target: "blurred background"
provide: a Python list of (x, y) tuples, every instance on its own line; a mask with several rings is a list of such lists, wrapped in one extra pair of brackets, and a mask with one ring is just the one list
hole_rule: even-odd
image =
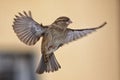
[[(26, 51), (22, 52), (21, 51), (13, 52), (9, 52), (11, 51), (5, 52), (7, 51), (4, 51), (0, 52), (0, 80), (36, 80), (36, 77), (34, 71), (34, 57), (32, 53), (30, 52), (24, 52)], [(23, 54), (20, 53), (25, 53)]]
[[(59, 71), (52, 73), (45, 73), (41, 75), (36, 74), (32, 74), (32, 75), (37, 77), (37, 80), (65, 80), (63, 79), (70, 80), (120, 80), (120, 45), (119, 47), (120, 41), (120, 10), (120, 1), (118, 0), (0, 0), (0, 50), (2, 55), (7, 54), (15, 55), (16, 54), (28, 54), (24, 51), (31, 51), (32, 49), (32, 55), (36, 56), (35, 57), (34, 62), (30, 64), (34, 64), (34, 69), (32, 70), (36, 69), (41, 56), (40, 52), (41, 50), (41, 40), (34, 46), (28, 46), (22, 43), (17, 37), (12, 28), (13, 20), (15, 14), (24, 10), (26, 11), (31, 10), (33, 17), (37, 22), (42, 23), (45, 25), (51, 24), (54, 20), (60, 16), (66, 16), (70, 17), (73, 22), (73, 23), (68, 27), (77, 29), (78, 28), (82, 29), (83, 28), (88, 28), (95, 27), (101, 24), (105, 21), (107, 21), (107, 25), (101, 29), (93, 33), (88, 36), (71, 43), (68, 44), (64, 46), (55, 52), (57, 58), (62, 67)], [(32, 62), (23, 58), (22, 57), (22, 61), (17, 56), (16, 58), (18, 59), (11, 58), (18, 62), (18, 64), (23, 62), (25, 61), (29, 61), (21, 65), (27, 64), (25, 65), (30, 69), (28, 63), (30, 62)], [(0, 57), (0, 58), (0, 62), (1, 60), (0, 67), (5, 59)], [(34, 73), (33, 70), (32, 72), (24, 73), (26, 74), (30, 73)], [(26, 71), (26, 68), (19, 68), (21, 69), (25, 69)], [(1, 52), (5, 50), (5, 53)], [(16, 65), (13, 61), (12, 63)], [(8, 59), (12, 59), (10, 58), (8, 57)], [(21, 76), (24, 78), (26, 77)], [(29, 79), (28, 77), (26, 80)]]

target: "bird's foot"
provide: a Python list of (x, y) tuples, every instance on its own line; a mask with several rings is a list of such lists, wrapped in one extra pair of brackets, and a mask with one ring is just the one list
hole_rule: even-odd
[(44, 55), (44, 62), (47, 63), (49, 59), (49, 55)]

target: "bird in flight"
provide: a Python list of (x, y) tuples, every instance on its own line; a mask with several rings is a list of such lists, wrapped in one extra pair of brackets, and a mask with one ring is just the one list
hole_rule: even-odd
[(41, 52), (42, 56), (40, 62), (36, 71), (39, 74), (41, 74), (45, 72), (52, 72), (56, 71), (61, 67), (56, 58), (54, 52), (59, 48), (63, 46), (63, 45), (76, 40), (81, 38), (101, 28), (107, 23), (105, 22), (99, 26), (93, 28), (81, 29), (71, 29), (67, 26), (73, 22), (68, 17), (64, 16), (62, 16), (56, 19), (52, 24), (43, 26), (45, 25), (40, 24), (33, 19), (31, 13), (31, 11), (28, 11), (28, 13), (24, 11), (22, 12), (24, 13), (17, 13), (20, 15), (15, 15), (14, 21), (13, 24), (13, 29), (17, 36), (20, 40), (21, 41), (27, 45), (32, 46), (30, 45), (35, 45), (38, 40), (42, 37)]

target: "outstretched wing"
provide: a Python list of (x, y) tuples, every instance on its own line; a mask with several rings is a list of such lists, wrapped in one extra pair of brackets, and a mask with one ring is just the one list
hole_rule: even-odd
[(75, 29), (77, 30), (73, 29), (69, 29), (69, 27), (66, 32), (66, 36), (64, 42), (65, 43), (66, 43), (76, 40), (85, 36), (88, 34), (89, 34), (104, 26), (106, 23), (105, 21), (103, 24), (99, 26), (94, 28), (84, 29)]
[(47, 27), (43, 27), (42, 24), (40, 24), (33, 20), (30, 10), (28, 13), (28, 14), (24, 11), (22, 12), (25, 14), (19, 13), (19, 16), (16, 15), (16, 18), (14, 19), (13, 28), (14, 31), (20, 40), (24, 43), (28, 45), (34, 45), (40, 38), (45, 31)]

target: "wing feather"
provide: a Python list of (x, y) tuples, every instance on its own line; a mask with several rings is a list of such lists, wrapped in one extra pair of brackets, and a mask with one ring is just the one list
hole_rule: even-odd
[(66, 32), (66, 36), (64, 42), (64, 43), (68, 43), (72, 41), (76, 40), (85, 36), (97, 30), (98, 29), (99, 29), (105, 25), (106, 23), (105, 21), (103, 24), (99, 26), (94, 28), (84, 29), (71, 29), (67, 28)]
[(34, 20), (33, 19), (31, 13), (31, 11), (28, 12), (28, 15), (24, 10), (23, 13), (17, 13), (20, 15), (15, 15), (16, 18), (14, 18), (13, 27), (13, 29), (16, 34), (20, 40), (24, 43), (28, 45), (34, 45), (40, 38), (47, 28), (48, 27), (43, 27), (42, 25), (38, 23)]

